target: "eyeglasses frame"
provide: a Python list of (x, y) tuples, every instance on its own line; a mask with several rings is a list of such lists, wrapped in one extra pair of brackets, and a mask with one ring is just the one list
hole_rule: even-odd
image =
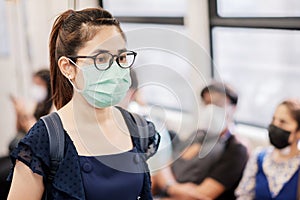
[[(76, 64), (76, 59), (81, 58), (88, 58), (93, 59), (95, 68), (100, 71), (104, 71), (109, 69), (113, 63), (115, 57), (116, 59), (116, 61), (119, 66), (120, 67), (124, 69), (130, 68), (134, 64), (137, 54), (136, 52), (130, 50), (126, 50), (119, 52), (120, 53), (116, 55), (112, 54), (108, 51), (103, 50), (93, 56), (84, 56), (80, 55), (74, 56), (66, 56), (69, 58)], [(102, 54), (105, 53), (112, 55), (111, 56), (111, 60), (110, 58), (109, 65), (104, 69), (100, 69), (98, 68), (96, 63), (96, 59), (98, 55)], [(118, 60), (119, 60), (121, 54), (123, 53), (126, 52), (133, 53), (134, 57), (132, 63), (132, 64), (127, 67), (125, 67), (121, 66), (121, 65)], [(73, 60), (74, 58), (75, 60)]]

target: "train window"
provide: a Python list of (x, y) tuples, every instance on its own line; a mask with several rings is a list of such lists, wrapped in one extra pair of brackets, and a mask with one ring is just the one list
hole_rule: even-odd
[(230, 28), (216, 27), (212, 29), (213, 52), (212, 50), (215, 65), (214, 74), (219, 73), (224, 80), (230, 83), (237, 88), (241, 97), (238, 111), (235, 118), (239, 121), (266, 127), (270, 121), (276, 105), (284, 98), (291, 97), (300, 97), (298, 91), (300, 72), (299, 64), (300, 62), (300, 51), (299, 47), (300, 43), (300, 31), (268, 29), (240, 28)]
[(103, 0), (103, 7), (107, 9), (115, 16), (184, 16), (186, 4), (186, 0), (163, 0), (165, 1), (157, 0), (125, 0), (127, 1), (121, 0)]
[(219, 15), (223, 17), (296, 17), (300, 17), (300, 0), (262, 0), (264, 1), (258, 0), (244, 0), (240, 1), (234, 0), (217, 0), (217, 10)]

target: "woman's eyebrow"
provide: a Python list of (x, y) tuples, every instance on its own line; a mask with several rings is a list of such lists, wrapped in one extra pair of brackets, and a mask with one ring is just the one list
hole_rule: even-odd
[(92, 52), (90, 53), (93, 55), (99, 53), (106, 53), (110, 51), (103, 49), (96, 49)]
[(121, 53), (127, 51), (127, 49), (125, 48), (121, 49), (120, 50), (119, 48), (118, 53)]
[[(93, 55), (99, 53), (110, 53), (111, 51), (104, 49), (95, 49), (92, 53), (91, 51), (91, 55)], [(123, 48), (116, 51), (119, 53), (121, 53), (127, 51), (127, 49), (125, 48)]]

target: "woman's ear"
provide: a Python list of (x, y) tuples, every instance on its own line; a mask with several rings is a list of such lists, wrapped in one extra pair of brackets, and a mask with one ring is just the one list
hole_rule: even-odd
[(292, 143), (296, 141), (299, 141), (300, 139), (300, 129), (297, 129), (294, 133), (293, 131), (291, 135), (290, 133), (289, 140), (289, 142)]
[(60, 57), (58, 61), (58, 65), (62, 74), (67, 78), (71, 80), (75, 78), (76, 74), (76, 70), (75, 69), (67, 57), (63, 56), (61, 57)]

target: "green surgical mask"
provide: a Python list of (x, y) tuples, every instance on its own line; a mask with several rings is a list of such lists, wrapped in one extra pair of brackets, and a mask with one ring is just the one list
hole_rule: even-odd
[(100, 71), (96, 69), (94, 65), (85, 66), (83, 67), (78, 67), (74, 62), (73, 64), (79, 68), (83, 72), (84, 82), (84, 87), (81, 91), (74, 85), (70, 79), (69, 80), (73, 86), (75, 90), (79, 92), (86, 100), (89, 104), (96, 108), (102, 108), (112, 106), (118, 104), (125, 96), (131, 84), (130, 71), (127, 69), (120, 68), (116, 62), (113, 62), (110, 68), (104, 71)]

